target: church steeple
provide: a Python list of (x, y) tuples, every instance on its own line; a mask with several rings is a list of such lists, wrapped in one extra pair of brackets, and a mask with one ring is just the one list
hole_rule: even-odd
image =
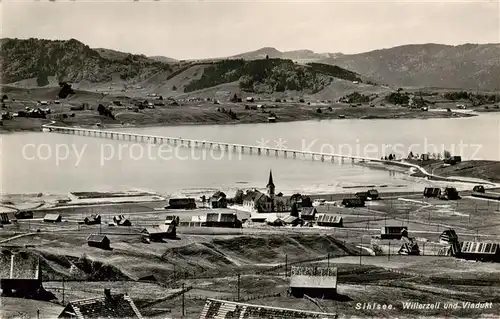
[(272, 186), (273, 187), (275, 186), (273, 182), (272, 170), (270, 170), (269, 178), (268, 185), (267, 183), (266, 187)]

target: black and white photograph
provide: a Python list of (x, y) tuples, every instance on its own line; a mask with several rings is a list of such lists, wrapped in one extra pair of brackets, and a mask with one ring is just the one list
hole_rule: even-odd
[(475, 318), (494, 319), (500, 316), (500, 0), (0, 0), (0, 319), (208, 319)]

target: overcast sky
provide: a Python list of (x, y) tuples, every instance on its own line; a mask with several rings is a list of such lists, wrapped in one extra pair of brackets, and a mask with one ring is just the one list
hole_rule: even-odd
[(463, 0), (459, 2), (443, 1), (337, 1), (333, 0), (313, 1), (308, 0), (270, 1), (213, 1), (205, 0), (195, 1), (173, 0), (148, 1), (116, 0), (59, 0), (53, 3), (46, 0), (3, 0), (0, 5), (2, 37), (61, 39), (75, 38), (93, 47), (101, 47), (149, 55), (163, 55), (179, 59), (217, 57), (228, 56), (269, 46), (282, 50), (309, 49), (319, 52), (332, 52), (355, 53), (413, 43), (435, 43), (452, 44), (475, 43), (500, 43), (500, 6), (498, 0), (488, 1), (477, 1)]

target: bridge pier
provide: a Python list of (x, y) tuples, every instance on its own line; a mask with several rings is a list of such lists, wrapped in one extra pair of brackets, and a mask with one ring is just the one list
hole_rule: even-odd
[(354, 163), (354, 158), (350, 159), (353, 161), (351, 161), (353, 165)]
[(269, 149), (266, 149), (266, 155), (269, 155)]
[(324, 162), (324, 156), (322, 154), (321, 159), (321, 161)]
[(227, 153), (229, 150), (229, 144), (225, 144), (225, 149)]
[(243, 155), (244, 151), (244, 146), (241, 146), (241, 152)]
[(237, 151), (236, 145), (233, 145), (233, 152), (236, 153)]
[(277, 150), (275, 150), (275, 156), (277, 157), (279, 155), (279, 151)]
[(252, 154), (253, 148), (251, 147), (249, 147), (249, 154)]
[(334, 156), (331, 156), (331, 162), (334, 163)]
[(341, 163), (344, 163), (344, 157), (341, 157)]
[(293, 152), (293, 157), (295, 160), (296, 156), (296, 152)]
[(261, 155), (261, 148), (259, 148), (257, 149), (258, 155)]
[(287, 158), (287, 151), (284, 151), (284, 158)]

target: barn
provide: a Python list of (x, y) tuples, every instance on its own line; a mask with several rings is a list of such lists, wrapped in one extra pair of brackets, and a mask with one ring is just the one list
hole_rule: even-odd
[(48, 213), (50, 214), (46, 214), (43, 219), (44, 222), (57, 223), (58, 223), (62, 221), (62, 218), (60, 214), (56, 214)]
[(305, 295), (315, 298), (329, 299), (334, 298), (337, 294), (336, 290), (337, 286), (337, 267), (302, 267), (292, 266), (291, 271), (291, 278), (290, 283), (291, 293), (294, 297), (301, 298)]
[(195, 199), (193, 198), (172, 198), (170, 199), (169, 200), (169, 206), (166, 208), (173, 209), (195, 209), (196, 207)]
[(237, 228), (241, 228), (242, 224), (240, 220), (238, 220), (237, 215), (236, 213), (207, 213), (206, 218), (205, 226), (210, 227), (216, 227)]
[(37, 298), (43, 290), (42, 285), (40, 264), (38, 256), (26, 252), (10, 253), (2, 253), (0, 255), (0, 286), (2, 289), (2, 294), (5, 296), (28, 298)]
[(96, 234), (91, 234), (87, 239), (88, 246), (99, 248), (107, 250), (111, 249), (110, 245), (110, 241), (108, 237), (104, 235)]
[(500, 262), (500, 244), (495, 242), (477, 242), (465, 241), (460, 244), (460, 252), (457, 257), (464, 259), (472, 260), (485, 261), (489, 261)]
[(14, 217), (17, 219), (32, 219), (33, 217), (33, 212), (31, 211), (18, 211), (14, 213)]
[(440, 196), (441, 194), (441, 189), (439, 188), (431, 187), (428, 187), (424, 188), (423, 196), (428, 198), (431, 197), (436, 197), (436, 198)]
[(199, 319), (233, 318), (262, 318), (285, 319), (297, 318), (320, 319), (333, 319), (338, 317), (335, 314), (329, 313), (308, 311), (295, 309), (274, 307), (255, 304), (248, 304), (231, 301), (220, 300), (208, 298), (200, 314)]
[(305, 221), (314, 221), (317, 213), (317, 209), (314, 207), (302, 207), (300, 214), (300, 218)]
[(111, 294), (110, 289), (104, 289), (104, 296), (94, 298), (72, 301), (67, 304), (61, 313), (57, 318), (76, 318), (80, 319), (93, 318), (118, 318), (143, 319), (142, 315), (133, 301), (127, 294)]
[(6, 213), (0, 213), (0, 224), (10, 224), (10, 219), (9, 221), (8, 214)]
[(408, 237), (408, 227), (406, 226), (385, 226), (381, 228), (381, 239), (400, 239), (403, 237)]
[(318, 226), (333, 227), (343, 227), (343, 220), (342, 216), (331, 215), (327, 214), (319, 214), (316, 223)]
[(364, 199), (357, 197), (353, 197), (355, 198), (347, 198), (342, 200), (342, 205), (346, 207), (365, 207), (365, 203)]
[(168, 225), (161, 225), (149, 227), (145, 228), (142, 232), (142, 234), (149, 238), (150, 241), (154, 241), (159, 242), (164, 241), (162, 240), (166, 238), (171, 239), (175, 239), (176, 237), (176, 226), (172, 224)]

